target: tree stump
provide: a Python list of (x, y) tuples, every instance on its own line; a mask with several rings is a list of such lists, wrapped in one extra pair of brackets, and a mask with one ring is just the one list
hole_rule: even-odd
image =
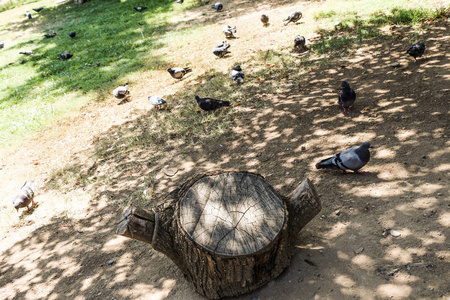
[(281, 197), (260, 175), (247, 172), (229, 172), (219, 171), (196, 176), (187, 182), (180, 188), (169, 194), (169, 203), (149, 210), (131, 207), (126, 211), (119, 224), (117, 234), (150, 243), (154, 249), (167, 255), (183, 272), (188, 280), (192, 282), (199, 293), (211, 299), (234, 296), (253, 291), (279, 275), (289, 264), (295, 248), (295, 241), (299, 231), (320, 211), (321, 205), (312, 183), (306, 178), (288, 198)]

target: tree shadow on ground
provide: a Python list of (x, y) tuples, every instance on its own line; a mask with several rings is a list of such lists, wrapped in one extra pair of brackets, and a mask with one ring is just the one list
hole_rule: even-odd
[[(124, 207), (130, 204), (151, 207), (164, 202), (164, 196), (197, 173), (220, 169), (240, 169), (260, 173), (283, 195), (288, 195), (304, 177), (313, 180), (324, 206), (317, 217), (302, 230), (298, 244), (299, 250), (290, 267), (278, 278), (254, 293), (236, 298), (243, 299), (254, 296), (264, 299), (333, 298), (438, 298), (450, 294), (446, 280), (436, 280), (436, 276), (448, 277), (448, 203), (448, 132), (448, 76), (449, 60), (448, 27), (437, 25), (427, 30), (427, 54), (416, 63), (405, 54), (410, 39), (399, 33), (400, 38), (373, 39), (361, 42), (356, 49), (349, 48), (346, 56), (330, 56), (326, 66), (318, 59), (285, 79), (285, 70), (255, 73), (250, 85), (253, 101), (244, 101), (238, 106), (212, 114), (232, 121), (232, 126), (223, 134), (214, 137), (197, 133), (195, 138), (185, 134), (181, 144), (171, 145), (171, 140), (159, 140), (148, 133), (152, 121), (161, 113), (152, 110), (119, 126), (113, 126), (103, 135), (93, 140), (95, 150), (80, 154), (70, 165), (52, 178), (46, 188), (51, 189), (64, 173), (72, 172), (77, 179), (72, 188), (89, 190), (93, 197), (91, 213), (77, 221), (59, 219), (39, 229), (1, 254), (0, 272), (4, 278), (23, 282), (21, 290), (9, 290), (5, 299), (25, 298), (34, 289), (45, 289), (45, 298), (138, 298), (153, 297), (158, 298), (201, 299), (183, 278), (181, 273), (169, 260), (142, 243), (114, 236), (115, 225)], [(378, 148), (372, 152), (372, 160), (364, 169), (371, 172), (364, 176), (328, 171), (316, 171), (314, 165), (319, 160), (356, 145), (368, 140)], [(353, 112), (344, 117), (337, 103), (337, 89), (341, 80), (348, 80), (358, 95)], [(215, 119), (209, 114), (195, 113), (195, 105), (186, 103), (165, 112), (172, 113), (185, 108), (194, 114), (205, 131)], [(23, 252), (37, 248), (43, 249), (22, 260)], [(401, 238), (386, 234), (391, 228), (401, 233)], [(213, 74), (206, 74), (199, 82), (209, 80)], [(300, 59), (288, 67), (299, 67)], [(9, 289), (6, 283), (0, 290), (4, 293)], [(400, 62), (400, 67), (391, 67), (392, 62)], [(260, 92), (252, 84), (260, 85), (264, 92)], [(117, 145), (124, 145), (123, 151), (116, 151)], [(256, 78), (266, 75), (259, 83)], [(107, 265), (111, 258), (115, 263)]]

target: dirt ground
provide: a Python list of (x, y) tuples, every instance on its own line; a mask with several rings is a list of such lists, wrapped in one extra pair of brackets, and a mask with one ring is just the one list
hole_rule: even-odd
[[(232, 131), (211, 143), (191, 145), (168, 150), (163, 158), (155, 160), (145, 151), (121, 154), (109, 161), (89, 161), (98, 141), (124, 127), (131, 128), (150, 115), (142, 112), (148, 106), (145, 97), (120, 106), (110, 101), (90, 106), (77, 117), (58, 124), (58, 130), (50, 129), (37, 138), (26, 142), (13, 152), (2, 155), (0, 163), (1, 188), (5, 195), (12, 195), (28, 176), (34, 175), (40, 190), (35, 199), (38, 204), (30, 214), (23, 213), (20, 225), (0, 235), (0, 299), (171, 299), (178, 300), (203, 299), (170, 260), (146, 244), (114, 235), (116, 224), (123, 212), (118, 206), (151, 179), (155, 205), (164, 202), (164, 196), (194, 174), (219, 169), (239, 169), (261, 173), (282, 195), (287, 195), (305, 178), (311, 179), (320, 194), (323, 210), (300, 232), (297, 251), (289, 268), (279, 277), (260, 289), (237, 299), (450, 299), (450, 244), (449, 240), (450, 214), (449, 187), (450, 175), (450, 44), (448, 23), (437, 23), (420, 33), (427, 46), (426, 55), (417, 62), (406, 56), (403, 37), (416, 29), (398, 27), (388, 31), (400, 38), (372, 40), (324, 65), (304, 73), (300, 80), (262, 83), (278, 85), (273, 94), (255, 94), (250, 96), (268, 105), (232, 108), (242, 110), (241, 118), (236, 119)], [(316, 161), (368, 140), (374, 145), (371, 160), (363, 170), (369, 172), (365, 175), (345, 174), (335, 171), (315, 170)], [(52, 191), (46, 185), (55, 167), (64, 167), (68, 170), (90, 169), (89, 176), (99, 176), (107, 168), (116, 170), (106, 186), (94, 189), (89, 185), (75, 185), (68, 191)], [(344, 117), (337, 104), (337, 88), (342, 80), (348, 80), (358, 95), (354, 110)], [(250, 14), (227, 16), (243, 22), (258, 21), (261, 9), (271, 14), (289, 12), (293, 7), (284, 6), (276, 8), (260, 7)], [(273, 41), (283, 36), (284, 28), (275, 24), (269, 30)], [(248, 26), (247, 37), (259, 34), (260, 28)], [(391, 229), (401, 234), (398, 238), (388, 234)], [(193, 17), (204, 8), (200, 8), (185, 18)], [(391, 67), (393, 62), (400, 62), (400, 67)]]

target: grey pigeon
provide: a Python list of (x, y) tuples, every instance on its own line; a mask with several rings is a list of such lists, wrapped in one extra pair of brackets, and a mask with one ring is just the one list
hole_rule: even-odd
[(125, 86), (120, 86), (113, 90), (113, 93), (114, 97), (119, 98), (117, 99), (122, 99), (129, 96), (130, 95), (130, 91), (128, 89), (128, 84), (123, 85)]
[(304, 36), (297, 35), (294, 39), (294, 49), (298, 51), (305, 49), (305, 46), (306, 40)]
[(51, 34), (45, 34), (44, 37), (47, 38), (52, 38), (56, 36), (57, 35), (56, 32), (53, 31)]
[(0, 49), (4, 48), (4, 42), (0, 41)]
[(208, 111), (216, 110), (217, 109), (226, 106), (231, 106), (231, 103), (228, 101), (224, 101), (211, 98), (200, 98), (200, 97), (196, 95), (195, 98), (199, 107), (203, 110)]
[(341, 86), (339, 94), (339, 98), (338, 103), (342, 106), (344, 115), (345, 114), (349, 112), (350, 112), (350, 108), (354, 103), (356, 99), (356, 94), (354, 90), (350, 88), (350, 86), (348, 82), (344, 81), (341, 83)]
[(76, 32), (74, 31), (72, 31), (68, 33), (69, 37), (74, 38), (75, 38), (76, 34)]
[(332, 157), (323, 160), (316, 164), (316, 169), (327, 169), (342, 170), (345, 174), (347, 171), (345, 170), (351, 170), (358, 174), (364, 174), (365, 172), (358, 171), (370, 161), (370, 155), (369, 148), (374, 148), (367, 142), (363, 142), (359, 147), (357, 146), (337, 154)]
[(134, 9), (135, 10), (139, 12), (141, 12), (145, 10), (146, 9), (148, 8), (146, 7), (133, 7)]
[(269, 22), (269, 18), (266, 14), (262, 14), (261, 17), (261, 21), (263, 24), (263, 26), (268, 26)]
[(28, 19), (32, 19), (32, 17), (30, 13), (28, 12), (30, 11), (26, 11), (26, 17), (27, 15)]
[(33, 9), (33, 10), (39, 13), (41, 12), (39, 11), (41, 11), (45, 8), (43, 7), (39, 7), (41, 8)]
[(426, 49), (425, 44), (423, 43), (415, 43), (417, 44), (413, 44), (407, 51), (407, 53), (411, 55), (415, 60), (416, 61), (417, 61), (417, 57), (421, 57)]
[(294, 11), (296, 12), (291, 13), (287, 18), (282, 21), (287, 23), (284, 24), (285, 26), (292, 22), (295, 23), (299, 21), (302, 17), (302, 13), (298, 11)]
[(215, 3), (213, 6), (212, 4), (212, 9), (216, 10), (217, 11), (221, 11), (223, 8), (223, 4), (219, 2)]
[(19, 52), (19, 54), (30, 55), (32, 55), (36, 53), (32, 51), (22, 51), (24, 52)]
[(188, 67), (182, 68), (177, 67), (175, 68), (168, 68), (167, 70), (173, 78), (178, 79), (182, 79), (187, 73), (192, 72), (192, 69)]
[(156, 107), (156, 109), (160, 110), (161, 109), (161, 105), (166, 104), (166, 101), (160, 96), (150, 96), (148, 97), (151, 104)]
[(213, 51), (214, 55), (218, 56), (219, 57), (223, 57), (227, 55), (227, 54), (232, 52), (228, 51), (228, 50), (231, 45), (228, 45), (227, 41), (223, 41), (222, 44), (219, 45), (214, 48)]
[(236, 65), (230, 72), (230, 74), (233, 80), (237, 82), (238, 84), (242, 84), (244, 81), (244, 74), (240, 66), (241, 65)]
[(58, 57), (63, 60), (65, 60), (69, 59), (73, 57), (73, 54), (67, 53), (61, 53), (63, 54), (59, 54)]
[(34, 181), (31, 181), (27, 180), (16, 195), (13, 200), (13, 204), (17, 212), (19, 208), (27, 207), (29, 213), (30, 210), (28, 206), (31, 202), (33, 206), (34, 204), (34, 199), (33, 201), (34, 195), (34, 189), (33, 191), (34, 185)]
[(236, 26), (234, 27), (229, 26), (231, 25), (227, 25), (223, 27), (223, 33), (224, 33), (226, 38), (235, 38), (234, 34), (238, 31), (236, 31)]

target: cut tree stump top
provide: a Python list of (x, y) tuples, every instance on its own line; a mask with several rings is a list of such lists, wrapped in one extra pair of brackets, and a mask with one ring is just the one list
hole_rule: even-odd
[(194, 242), (214, 253), (233, 256), (250, 254), (260, 250), (269, 244), (280, 232), (285, 221), (285, 209), (284, 202), (274, 189), (262, 177), (255, 174), (240, 172), (231, 172), (203, 177), (194, 183), (179, 202), (179, 218), (181, 226)]

